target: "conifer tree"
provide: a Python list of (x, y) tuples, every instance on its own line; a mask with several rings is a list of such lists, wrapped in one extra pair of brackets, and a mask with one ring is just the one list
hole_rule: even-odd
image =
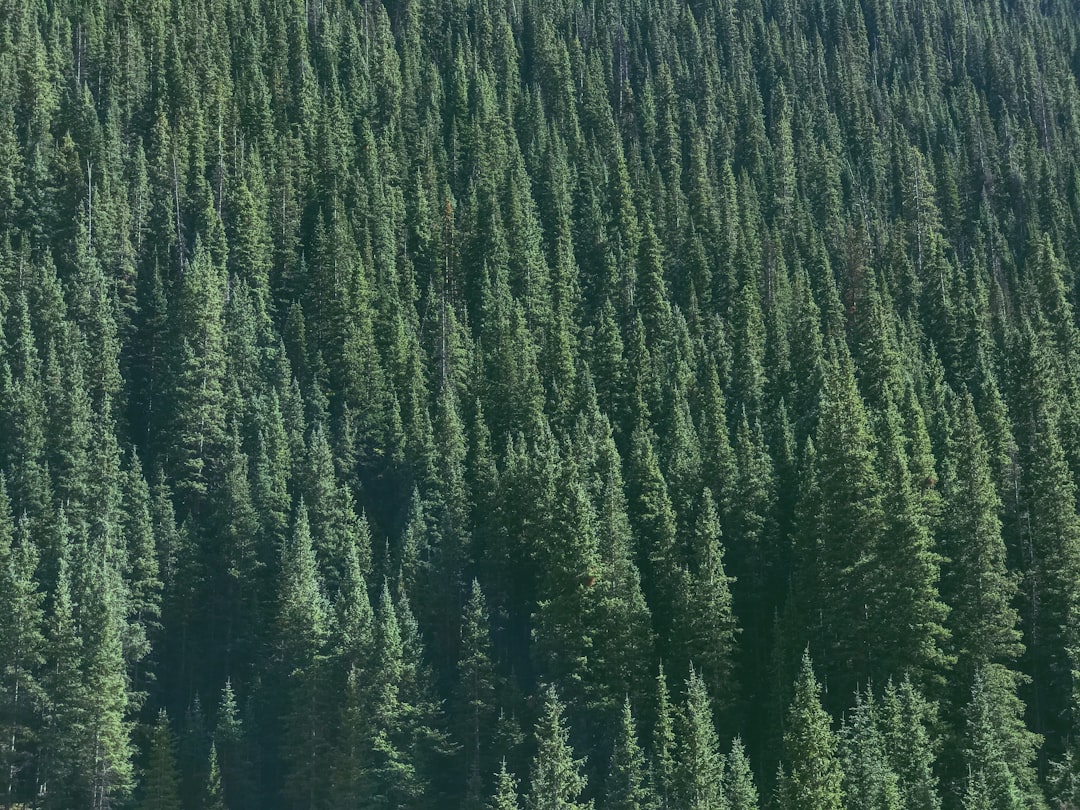
[(917, 692), (909, 679), (905, 679), (898, 688), (892, 681), (887, 685), (880, 708), (882, 736), (889, 765), (897, 777), (901, 806), (921, 810), (939, 810), (942, 804), (935, 768), (936, 745), (928, 729), (934, 719), (934, 708)]
[(594, 712), (604, 700), (607, 685), (592, 682), (588, 666), (593, 654), (598, 602), (595, 578), (599, 572), (594, 510), (580, 481), (576, 463), (569, 458), (563, 461), (557, 482), (547, 545), (541, 558), (544, 572), (534, 629), (535, 651), (542, 672), (559, 684), (568, 704), (577, 712)]
[(686, 701), (679, 714), (678, 734), (679, 744), (678, 764), (675, 777), (675, 790), (679, 806), (699, 810), (723, 810), (727, 803), (723, 788), (723, 761), (709, 703), (709, 698), (702, 678), (692, 667), (686, 688)]
[(647, 782), (647, 775), (644, 754), (638, 742), (636, 728), (628, 697), (624, 702), (620, 723), (615, 738), (613, 751), (605, 785), (606, 798), (603, 806), (612, 810), (647, 810), (653, 806), (654, 798)]
[(1001, 505), (993, 486), (985, 440), (977, 422), (971, 396), (966, 394), (961, 397), (957, 411), (943, 489), (946, 496), (946, 509), (944, 517), (945, 555), (949, 561), (943, 576), (943, 586), (953, 608), (950, 620), (959, 669), (969, 677), (979, 668), (992, 663), (1009, 664), (1021, 651), (1018, 613), (1014, 606), (1018, 588), (1016, 578), (1008, 571), (999, 515)]
[(222, 803), (237, 808), (248, 806), (255, 787), (251, 783), (248, 756), (245, 745), (244, 732), (231, 680), (227, 680), (222, 691), (217, 713), (217, 719), (212, 747), (221, 785)]
[(879, 712), (871, 690), (856, 692), (855, 706), (841, 731), (841, 754), (843, 765), (846, 806), (853, 808), (872, 808), (876, 810), (897, 810), (902, 807), (899, 780), (887, 756), (880, 728)]
[(175, 744), (166, 713), (162, 710), (154, 727), (145, 774), (141, 783), (141, 807), (147, 809), (178, 810), (181, 806), (179, 794), (179, 783), (174, 752)]
[(731, 750), (725, 759), (724, 790), (730, 810), (757, 810), (759, 803), (758, 791), (755, 785), (754, 778), (741, 738), (736, 738), (733, 742)]
[(475, 579), (472, 584), (472, 593), (464, 611), (461, 643), (462, 653), (458, 663), (457, 694), (461, 713), (458, 719), (458, 739), (461, 743), (471, 795), (475, 782), (478, 793), (474, 798), (479, 803), (481, 795), (486, 795), (480, 775), (490, 772), (489, 765), (494, 752), (491, 747), (496, 717), (495, 682), (489, 632), (489, 618), (483, 592)]
[(203, 800), (203, 810), (226, 810), (226, 806), (218, 761), (216, 744), (212, 743), (209, 754), (207, 783)]
[[(909, 674), (919, 683), (940, 682), (950, 662), (945, 653), (947, 608), (938, 595), (940, 557), (934, 551), (927, 518), (916, 495), (904, 445), (904, 439), (895, 408), (890, 405), (885, 412), (879, 451), (883, 489), (884, 527), (872, 551), (874, 559), (868, 563), (874, 567), (872, 590), (880, 616), (870, 619), (879, 629), (874, 647), (875, 668), (884, 676)], [(894, 628), (901, 628), (900, 632), (889, 632)]]
[(43, 596), (36, 587), (37, 550), (23, 531), (17, 539), (12, 520), (4, 479), (0, 475), (0, 649), (4, 649), (4, 663), (0, 670), (0, 731), (3, 735), (0, 742), (0, 764), (6, 777), (5, 794), (7, 804), (13, 804), (30, 795), (33, 786), (31, 769), (41, 729), (43, 692), (39, 671), (43, 664), (46, 641), (42, 608)]
[(821, 688), (815, 678), (809, 654), (804, 653), (800, 672), (796, 680), (794, 696), (788, 714), (784, 735), (787, 770), (779, 785), (780, 801), (785, 810), (838, 810), (843, 806), (844, 792), (842, 784), (843, 774), (837, 754), (837, 741), (831, 729), (829, 715), (822, 709), (819, 695)]
[(863, 403), (857, 391), (849, 363), (842, 351), (835, 352), (826, 372), (816, 439), (816, 478), (819, 489), (816, 527), (805, 527), (818, 536), (817, 576), (823, 598), (817, 603), (821, 612), (820, 646), (823, 665), (833, 689), (846, 694), (853, 692), (855, 683), (868, 673), (872, 650), (876, 641), (868, 627), (868, 607), (877, 607), (873, 581), (874, 569), (873, 544), (884, 532), (884, 515), (881, 498), (881, 483), (876, 470), (876, 458)]
[(734, 614), (729, 584), (732, 580), (725, 574), (719, 523), (711, 493), (706, 489), (701, 496), (693, 542), (697, 568), (689, 577), (687, 610), (681, 632), (687, 634), (684, 655), (695, 664), (699, 679), (707, 685), (712, 705), (720, 709), (729, 707), (733, 701), (734, 661), (735, 643), (738, 631)]
[(329, 607), (319, 581), (311, 538), (306, 506), (301, 502), (297, 511), (293, 537), (282, 553), (278, 627), (279, 649), (284, 679), (284, 715), (282, 719), (285, 730), (282, 753), (286, 766), (286, 791), (297, 807), (313, 807), (320, 803), (325, 784), (321, 768), (329, 745), (324, 704), (326, 697), (326, 650)]
[(91, 807), (104, 808), (125, 800), (131, 794), (134, 784), (131, 744), (131, 723), (128, 718), (129, 700), (123, 652), (124, 616), (119, 574), (105, 562), (92, 560), (84, 543), (77, 551), (76, 570), (81, 578), (78, 600), (80, 622), (83, 632), (82, 675), (85, 691), (80, 697), (86, 701), (80, 707), (79, 729), (76, 733), (78, 762), (81, 772), (80, 792)]
[(639, 426), (633, 434), (627, 484), (630, 515), (639, 537), (639, 551), (645, 581), (650, 586), (646, 593), (658, 638), (669, 638), (674, 620), (672, 611), (680, 578), (677, 554), (676, 524), (666, 484), (658, 465), (649, 436)]
[(549, 686), (544, 689), (541, 713), (535, 727), (534, 735), (536, 750), (530, 773), (530, 786), (525, 802), (529, 810), (588, 810), (593, 803), (580, 801), (580, 796), (586, 785), (586, 779), (582, 772), (585, 760), (575, 759), (569, 740), (570, 731), (565, 724), (563, 707), (553, 686)]
[(506, 769), (505, 759), (501, 762), (500, 769), (496, 775), (496, 787), (493, 799), (489, 806), (493, 810), (517, 810), (520, 806), (518, 799), (516, 779)]
[(675, 792), (677, 759), (674, 708), (671, 704), (666, 678), (661, 664), (656, 679), (656, 715), (653, 728), (650, 764), (651, 783), (657, 795), (659, 807), (663, 810), (676, 806), (676, 796)]

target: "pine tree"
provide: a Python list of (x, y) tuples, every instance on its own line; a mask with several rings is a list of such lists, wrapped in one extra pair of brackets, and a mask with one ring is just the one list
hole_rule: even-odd
[(938, 810), (942, 805), (935, 768), (936, 743), (927, 728), (935, 719), (933, 707), (917, 692), (909, 679), (905, 679), (898, 688), (892, 681), (887, 685), (880, 709), (882, 734), (889, 765), (897, 776), (901, 806), (915, 810)]
[(576, 712), (593, 712), (604, 706), (608, 685), (594, 682), (589, 666), (595, 644), (594, 639), (599, 597), (595, 580), (599, 570), (594, 509), (581, 482), (576, 463), (570, 458), (563, 460), (558, 476), (548, 537), (540, 559), (544, 573), (534, 623), (534, 650), (540, 670), (558, 683), (570, 707)]
[(725, 759), (724, 790), (730, 810), (757, 810), (759, 803), (758, 791), (755, 785), (752, 771), (741, 738), (736, 738), (733, 742), (731, 750)]
[(174, 752), (175, 744), (165, 711), (161, 709), (153, 731), (146, 770), (141, 782), (141, 807), (147, 810), (179, 810), (181, 806), (179, 794), (179, 782)]
[(661, 664), (656, 679), (656, 715), (653, 728), (650, 764), (650, 781), (656, 793), (661, 810), (666, 810), (676, 806), (676, 775), (677, 759), (674, 709), (671, 704), (666, 678)]
[(227, 810), (218, 762), (216, 744), (211, 743), (208, 765), (208, 777), (202, 806), (203, 810)]
[(531, 769), (529, 791), (526, 797), (526, 806), (532, 810), (589, 810), (593, 803), (580, 801), (580, 796), (586, 785), (586, 779), (582, 772), (584, 761), (575, 758), (569, 742), (570, 731), (565, 725), (563, 707), (553, 686), (548, 686), (544, 691), (541, 713), (535, 727), (534, 735), (536, 750)]
[(470, 795), (476, 783), (477, 795), (473, 797), (479, 803), (481, 795), (486, 795), (480, 774), (490, 773), (488, 766), (494, 752), (491, 747), (496, 718), (495, 685), (487, 607), (479, 582), (473, 580), (472, 593), (464, 611), (461, 646), (462, 652), (458, 665), (457, 697), (460, 714), (458, 721), (460, 741), (465, 762), (465, 772), (468, 776)]
[(279, 652), (284, 683), (282, 755), (286, 766), (285, 789), (296, 807), (315, 807), (320, 801), (325, 785), (322, 769), (329, 744), (327, 725), (329, 718), (324, 709), (329, 608), (318, 576), (305, 504), (301, 502), (297, 510), (293, 537), (282, 553), (278, 622)]
[(999, 515), (1001, 505), (993, 486), (985, 440), (977, 422), (971, 395), (965, 393), (961, 398), (956, 416), (944, 486), (946, 506), (944, 518), (945, 541), (944, 552), (949, 562), (944, 571), (943, 587), (952, 607), (950, 622), (959, 671), (970, 677), (979, 668), (992, 663), (1009, 663), (1022, 651), (1018, 628), (1019, 616), (1014, 606), (1018, 588), (1016, 580), (1008, 571)]
[(804, 527), (818, 536), (818, 565), (816, 573), (823, 597), (817, 604), (821, 614), (820, 637), (816, 640), (832, 690), (849, 695), (859, 679), (867, 675), (876, 637), (869, 627), (868, 607), (878, 607), (873, 591), (875, 570), (872, 544), (884, 534), (884, 515), (874, 449), (863, 403), (857, 392), (850, 365), (842, 354), (827, 366), (816, 439), (816, 480), (820, 491), (816, 527)]
[(89, 807), (103, 809), (127, 799), (134, 786), (131, 744), (131, 723), (128, 718), (129, 700), (123, 651), (124, 611), (119, 573), (103, 561), (92, 561), (84, 544), (78, 552), (76, 570), (83, 579), (77, 601), (83, 634), (82, 675), (85, 690), (82, 699), (78, 747), (81, 787)]
[(873, 652), (875, 673), (887, 676), (908, 674), (919, 683), (942, 682), (945, 669), (951, 663), (945, 653), (947, 608), (938, 595), (940, 557), (935, 553), (928, 520), (919, 503), (913, 484), (898, 414), (891, 404), (886, 409), (879, 448), (879, 462), (882, 467), (884, 526), (873, 550), (871, 592), (877, 604), (870, 610), (881, 612), (869, 618), (878, 630)]
[(217, 714), (217, 720), (212, 747), (215, 762), (220, 772), (222, 804), (237, 808), (248, 806), (254, 790), (251, 782), (248, 758), (243, 729), (231, 681), (227, 680), (222, 691)]
[(658, 638), (670, 638), (674, 622), (672, 612), (680, 579), (677, 555), (676, 523), (665, 481), (660, 471), (648, 434), (639, 427), (634, 432), (627, 480), (629, 509), (632, 522), (639, 535), (639, 550), (649, 606), (654, 618), (654, 627)]
[(721, 542), (719, 521), (711, 494), (706, 488), (701, 497), (693, 540), (697, 568), (689, 577), (686, 614), (681, 632), (685, 634), (686, 641), (683, 653), (695, 665), (699, 679), (707, 685), (713, 707), (721, 711), (733, 703), (734, 662), (735, 644), (738, 633), (729, 584), (733, 580), (725, 574), (723, 562), (724, 551)]
[(902, 807), (899, 780), (889, 761), (880, 729), (879, 712), (871, 690), (856, 692), (855, 706), (840, 732), (846, 806), (852, 808), (879, 810), (898, 810)]
[(800, 672), (795, 683), (794, 697), (789, 710), (784, 733), (785, 758), (789, 768), (779, 785), (782, 806), (787, 810), (838, 810), (843, 806), (844, 794), (842, 783), (843, 775), (837, 753), (837, 741), (831, 729), (829, 715), (822, 709), (819, 696), (821, 688), (815, 678), (809, 654), (804, 653)]
[(225, 279), (223, 271), (215, 265), (207, 247), (200, 243), (182, 277), (183, 281), (172, 315), (173, 346), (178, 355), (175, 362), (178, 369), (169, 398), (172, 420), (169, 428), (170, 446), (170, 472), (174, 479), (173, 488), (184, 508), (183, 514), (200, 509), (200, 501), (218, 474), (225, 440), (224, 427), (225, 361), (223, 335), (223, 310), (225, 302)]
[(41, 730), (43, 692), (39, 670), (43, 664), (46, 641), (42, 609), (43, 595), (37, 589), (35, 580), (38, 558), (36, 549), (24, 531), (15, 536), (4, 479), (0, 475), (0, 645), (4, 663), (0, 668), (0, 764), (6, 776), (5, 796), (8, 805), (22, 800), (32, 793), (32, 767)]
[(505, 758), (501, 763), (499, 772), (495, 775), (496, 787), (493, 799), (489, 806), (493, 810), (516, 810), (520, 807), (518, 799), (516, 779), (506, 769)]
[(1016, 695), (1016, 675), (997, 665), (990, 665), (977, 672), (969, 702), (965, 708), (964, 756), (967, 767), (969, 789), (978, 788), (975, 795), (985, 794), (994, 808), (1046, 808), (1033, 766), (1042, 739), (1025, 728), (1023, 717), (1023, 705)]
[(636, 728), (628, 697), (624, 702), (620, 724), (615, 738), (614, 747), (606, 781), (604, 807), (608, 810), (647, 810), (653, 806), (654, 797), (648, 785), (644, 754), (638, 742)]
[(687, 683), (685, 703), (680, 712), (678, 728), (679, 752), (675, 780), (675, 790), (679, 806), (695, 810), (726, 810), (727, 801), (723, 789), (723, 761), (709, 703), (707, 692), (702, 679), (692, 667)]

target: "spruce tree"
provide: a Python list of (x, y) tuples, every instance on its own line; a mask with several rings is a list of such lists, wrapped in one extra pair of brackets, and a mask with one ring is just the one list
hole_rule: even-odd
[(202, 806), (203, 810), (227, 810), (218, 761), (216, 744), (212, 743), (210, 750), (207, 770), (208, 774), (204, 797)]
[(564, 709), (553, 686), (544, 688), (541, 712), (534, 731), (536, 749), (530, 773), (530, 787), (524, 803), (531, 810), (589, 810), (593, 803), (579, 800), (586, 785), (586, 779), (582, 772), (584, 760), (576, 759), (569, 741), (570, 731), (565, 724)]
[(636, 726), (628, 697), (624, 703), (605, 785), (604, 807), (610, 810), (647, 810), (653, 806), (654, 797), (648, 784), (644, 753), (638, 743)]
[(496, 786), (493, 798), (489, 806), (493, 810), (517, 810), (520, 806), (518, 799), (516, 778), (507, 771), (505, 759), (501, 761), (500, 769), (495, 776), (495, 782)]
[(141, 800), (140, 807), (145, 809), (179, 810), (181, 806), (175, 752), (175, 744), (166, 713), (162, 709), (159, 713), (151, 738), (149, 754), (145, 774), (141, 781)]
[(782, 807), (788, 810), (839, 810), (844, 802), (843, 773), (837, 754), (837, 741), (832, 730), (829, 716), (821, 706), (820, 697), (821, 688), (815, 678), (808, 651), (803, 656), (801, 669), (795, 683), (794, 697), (789, 709), (784, 734), (784, 744), (787, 769), (778, 787)]
[(730, 810), (756, 810), (759, 806), (759, 797), (753, 774), (741, 738), (735, 738), (730, 751), (725, 759), (724, 790)]
[(665, 810), (676, 806), (676, 776), (677, 758), (675, 728), (675, 710), (671, 702), (663, 667), (661, 664), (656, 679), (656, 713), (653, 727), (650, 762), (651, 783), (657, 795), (660, 809)]
[(278, 646), (283, 678), (283, 725), (282, 754), (286, 768), (285, 791), (297, 807), (313, 807), (320, 803), (325, 786), (322, 769), (329, 745), (326, 709), (326, 650), (329, 607), (319, 581), (305, 504), (301, 502), (297, 510), (293, 535), (282, 554), (278, 622)]
[(675, 776), (675, 790), (679, 806), (696, 810), (726, 810), (727, 802), (723, 789), (723, 758), (719, 750), (719, 743), (714, 724), (707, 691), (700, 675), (692, 667), (686, 687), (686, 700), (680, 712), (677, 732), (679, 743), (678, 763)]
[(26, 531), (15, 533), (3, 476), (0, 476), (0, 642), (4, 663), (0, 670), (0, 728), (3, 734), (0, 744), (0, 765), (6, 775), (5, 796), (9, 805), (32, 794), (32, 768), (42, 726), (42, 703), (45, 697), (40, 678), (44, 657), (46, 640), (42, 607), (43, 597), (35, 584), (39, 556)]
[(952, 607), (950, 622), (959, 671), (969, 678), (979, 668), (992, 663), (1009, 663), (1022, 651), (1018, 627), (1019, 616), (1014, 606), (1018, 588), (1016, 579), (1008, 570), (999, 514), (1002, 508), (993, 485), (985, 440), (977, 422), (972, 397), (966, 392), (960, 399), (955, 418), (945, 479), (944, 552), (948, 562), (944, 570), (943, 587)]
[(473, 579), (471, 595), (464, 612), (461, 643), (462, 653), (458, 663), (457, 695), (459, 710), (457, 738), (462, 748), (470, 795), (476, 790), (475, 801), (481, 801), (480, 796), (487, 794), (480, 775), (489, 773), (493, 751), (491, 747), (496, 718), (495, 680), (489, 632), (489, 618), (483, 593), (478, 582)]
[(899, 780), (887, 756), (884, 742), (880, 728), (879, 713), (872, 690), (855, 692), (855, 704), (840, 733), (846, 806), (852, 808), (879, 810), (898, 810), (902, 807)]

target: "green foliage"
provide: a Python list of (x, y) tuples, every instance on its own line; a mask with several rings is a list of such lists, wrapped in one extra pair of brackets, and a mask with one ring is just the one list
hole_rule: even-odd
[(718, 810), (725, 807), (725, 796), (723, 790), (723, 761), (704, 683), (701, 677), (692, 668), (686, 688), (686, 700), (678, 716), (677, 735), (680, 743), (675, 778), (675, 792), (679, 806), (699, 810)]
[(804, 652), (801, 670), (796, 680), (794, 694), (785, 725), (784, 740), (787, 768), (779, 785), (780, 801), (785, 810), (837, 810), (844, 806), (843, 772), (837, 753), (837, 740), (830, 726), (830, 718), (821, 706), (820, 697), (821, 688), (815, 678), (809, 654)]
[(644, 753), (638, 743), (636, 726), (628, 698), (624, 703), (619, 729), (615, 741), (605, 787), (606, 798), (603, 806), (612, 810), (647, 810), (653, 806), (654, 797), (648, 784)]
[(146, 771), (141, 783), (141, 808), (162, 808), (162, 810), (178, 810), (181, 806), (176, 762), (174, 750), (175, 744), (166, 713), (161, 711), (153, 730)]
[(541, 712), (534, 731), (536, 749), (530, 773), (530, 785), (525, 804), (531, 810), (588, 810), (593, 803), (579, 801), (587, 782), (582, 772), (584, 760), (575, 759), (573, 750), (569, 742), (570, 730), (565, 726), (564, 709), (553, 687), (549, 686), (544, 691)]
[[(531, 803), (755, 807), (747, 751), (762, 791), (793, 807), (1039, 807), (1043, 796), (1074, 804), (1080, 716), (1080, 335), (1075, 316), (1080, 274), (1080, 21), (1063, 2), (538, 2), (275, 0), (6, 2), (0, 15), (0, 764), (0, 805), (103, 810), (143, 803), (157, 711), (191, 709), (176, 751), (180, 802), (215, 807), (510, 807), (524, 802), (510, 774), (527, 774), (537, 683), (557, 687), (582, 765), (565, 754), (566, 789), (523, 790)], [(796, 672), (808, 648), (826, 688)], [(201, 718), (198, 699), (221, 694), (220, 708)], [(721, 766), (719, 738), (742, 739)], [(850, 709), (835, 741), (827, 718)], [(779, 793), (770, 779), (774, 760), (785, 761)]]

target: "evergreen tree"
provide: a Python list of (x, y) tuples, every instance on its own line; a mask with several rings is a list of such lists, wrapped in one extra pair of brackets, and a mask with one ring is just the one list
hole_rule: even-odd
[(141, 807), (168, 810), (178, 810), (181, 806), (179, 794), (179, 783), (174, 751), (175, 744), (166, 713), (162, 710), (159, 715), (152, 734), (146, 772), (141, 784)]
[(855, 706), (841, 731), (841, 754), (843, 765), (846, 806), (853, 808), (870, 808), (884, 810), (901, 808), (901, 796), (898, 778), (887, 757), (880, 729), (880, 720), (877, 706), (872, 693), (869, 689), (864, 692), (857, 692)]
[(1002, 507), (993, 486), (985, 440), (977, 422), (971, 395), (965, 394), (960, 400), (950, 447), (950, 456), (943, 488), (947, 505), (944, 518), (946, 567), (943, 583), (952, 608), (950, 623), (960, 672), (971, 673), (988, 664), (1010, 662), (1021, 652), (1018, 614), (1014, 606), (1018, 588), (1006, 565), (1006, 553), (998, 515)]
[(1010, 808), (1044, 808), (1045, 804), (1033, 766), (1041, 740), (1024, 726), (1023, 705), (1016, 696), (1016, 676), (1002, 667), (991, 665), (980, 670), (976, 675), (970, 699), (965, 709), (964, 753), (968, 776), (967, 793), (977, 799), (989, 801), (991, 807)]
[(493, 799), (489, 806), (493, 810), (518, 810), (519, 806), (516, 779), (507, 771), (504, 759), (496, 776), (496, 787)]
[(278, 637), (284, 683), (284, 713), (282, 719), (285, 730), (282, 753), (286, 768), (286, 790), (296, 807), (313, 807), (319, 803), (325, 786), (322, 770), (329, 742), (324, 711), (325, 692), (326, 650), (329, 608), (318, 578), (306, 507), (302, 501), (298, 507), (292, 539), (283, 551), (281, 565), (282, 584), (279, 599)]
[(651, 782), (657, 794), (659, 806), (664, 810), (675, 806), (676, 797), (675, 792), (677, 759), (674, 717), (675, 710), (671, 703), (664, 671), (661, 664), (656, 680), (656, 716), (653, 729), (650, 766)]
[(38, 562), (36, 549), (23, 531), (17, 539), (11, 519), (10, 506), (3, 479), (0, 475), (0, 649), (4, 649), (4, 664), (0, 671), (0, 709), (2, 740), (0, 747), (3, 771), (6, 775), (6, 803), (13, 804), (29, 795), (33, 786), (31, 773), (26, 772), (33, 763), (41, 727), (43, 693), (39, 670), (43, 664), (46, 640), (42, 608), (43, 596), (37, 589), (35, 578)]
[(757, 810), (759, 803), (758, 791), (755, 785), (752, 771), (742, 742), (740, 738), (736, 738), (733, 742), (731, 750), (725, 759), (724, 790), (730, 810)]
[(592, 807), (592, 802), (581, 802), (580, 796), (586, 785), (586, 779), (582, 772), (584, 761), (575, 758), (569, 742), (570, 733), (563, 716), (564, 709), (553, 686), (549, 686), (544, 690), (542, 709), (534, 731), (536, 750), (531, 769), (529, 791), (526, 797), (526, 806), (532, 810), (574, 810), (578, 808), (585, 810)]
[(481, 801), (480, 796), (486, 794), (480, 774), (486, 774), (494, 752), (491, 748), (496, 718), (495, 681), (489, 632), (489, 619), (483, 592), (475, 579), (472, 584), (472, 593), (464, 612), (462, 634), (462, 654), (458, 664), (458, 680), (457, 684), (458, 702), (462, 712), (458, 720), (460, 742), (465, 759), (465, 771), (468, 775), (470, 796), (477, 802)]
[(220, 769), (218, 763), (216, 744), (212, 743), (209, 756), (207, 784), (202, 806), (204, 810), (226, 810), (226, 807)]
[(829, 715), (822, 709), (819, 696), (821, 688), (815, 678), (809, 654), (804, 652), (801, 669), (795, 683), (795, 690), (785, 726), (784, 743), (789, 770), (784, 774), (778, 788), (782, 806), (787, 810), (825, 810), (842, 808), (844, 799), (843, 774), (837, 754), (837, 741), (831, 729)]
[(644, 754), (638, 742), (636, 728), (628, 698), (624, 703), (620, 724), (615, 739), (613, 752), (605, 786), (606, 798), (603, 806), (612, 810), (646, 810), (652, 807), (654, 798), (648, 785)]
[(678, 730), (679, 748), (678, 763), (675, 779), (675, 790), (679, 806), (700, 810), (718, 810), (727, 806), (726, 797), (723, 791), (723, 758), (719, 750), (719, 743), (713, 722), (709, 701), (703, 680), (692, 668), (686, 689), (686, 700), (679, 715), (679, 726)]
[(891, 681), (886, 688), (881, 707), (881, 725), (888, 762), (898, 779), (901, 806), (923, 810), (938, 810), (942, 805), (935, 768), (936, 745), (927, 728), (934, 720), (933, 707), (916, 691), (910, 680), (905, 679), (898, 689)]

